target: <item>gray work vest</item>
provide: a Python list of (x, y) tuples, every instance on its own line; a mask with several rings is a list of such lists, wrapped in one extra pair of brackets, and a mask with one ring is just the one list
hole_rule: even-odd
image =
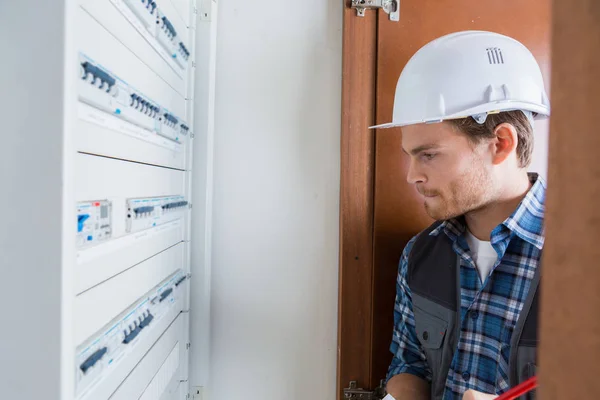
[[(460, 328), (460, 258), (453, 249), (451, 240), (443, 232), (436, 236), (428, 235), (441, 223), (437, 222), (421, 233), (414, 242), (409, 256), (407, 276), (407, 282), (411, 292), (417, 336), (422, 346), (432, 373), (431, 390), (431, 400), (442, 399), (451, 362), (458, 343)], [(512, 387), (535, 375), (536, 369), (539, 291), (540, 269), (538, 265), (522, 310), (514, 327), (510, 341), (509, 372), (509, 385)], [(531, 391), (529, 395), (520, 397), (521, 400), (530, 400), (536, 397)]]

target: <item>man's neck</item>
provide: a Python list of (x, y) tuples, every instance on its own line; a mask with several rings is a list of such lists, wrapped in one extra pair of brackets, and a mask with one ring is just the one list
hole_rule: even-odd
[(526, 173), (518, 180), (518, 184), (512, 185), (503, 192), (496, 201), (480, 209), (465, 214), (465, 220), (469, 230), (473, 236), (480, 240), (489, 241), (494, 228), (500, 224), (512, 214), (532, 186)]

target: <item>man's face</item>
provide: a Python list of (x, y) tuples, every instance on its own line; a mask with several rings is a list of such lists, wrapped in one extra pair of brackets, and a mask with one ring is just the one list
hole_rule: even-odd
[(431, 218), (438, 220), (449, 219), (483, 207), (491, 202), (494, 197), (494, 192), (490, 146), (485, 140), (476, 145), (469, 141), (465, 135), (459, 132), (449, 124), (443, 122), (432, 124), (422, 124), (402, 127), (402, 148), (410, 157), (410, 166), (407, 178), (408, 182), (415, 184), (418, 191), (424, 198), (424, 207)]

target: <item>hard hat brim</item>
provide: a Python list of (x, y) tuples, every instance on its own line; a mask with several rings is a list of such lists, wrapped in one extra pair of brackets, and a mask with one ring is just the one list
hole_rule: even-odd
[(392, 123), (388, 123), (372, 126), (368, 127), (368, 129), (386, 129), (396, 127), (400, 127), (404, 125), (400, 124), (399, 124), (391, 122)]
[(550, 108), (545, 106), (524, 102), (503, 102), (501, 103), (481, 105), (452, 115), (442, 116), (428, 120), (394, 121), (369, 127), (369, 129), (387, 129), (397, 127), (427, 123), (435, 123), (447, 120), (467, 118), (471, 116), (483, 113), (493, 114), (496, 113), (516, 110), (529, 111), (536, 113), (536, 120), (547, 118), (550, 114)]

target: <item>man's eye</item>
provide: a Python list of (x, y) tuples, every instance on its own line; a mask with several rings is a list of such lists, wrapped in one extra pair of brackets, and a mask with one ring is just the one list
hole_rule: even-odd
[(431, 153), (422, 153), (421, 155), (424, 160), (432, 160), (435, 156), (437, 154)]

